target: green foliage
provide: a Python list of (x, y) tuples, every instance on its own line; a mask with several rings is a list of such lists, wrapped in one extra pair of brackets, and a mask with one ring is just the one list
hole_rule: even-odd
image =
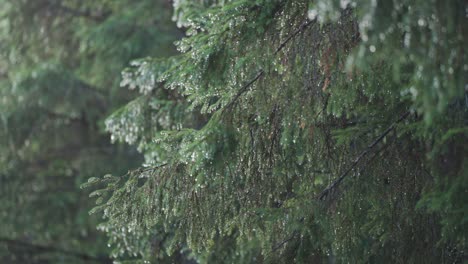
[(93, 205), (79, 186), (90, 177), (102, 175), (110, 171), (120, 174), (139, 164), (142, 159), (135, 149), (118, 144), (111, 144), (104, 130), (104, 119), (109, 113), (135, 97), (132, 93), (119, 88), (121, 70), (131, 59), (142, 56), (167, 56), (176, 50), (170, 46), (179, 32), (169, 21), (171, 14), (164, 1), (110, 1), (0, 0), (0, 31), (0, 223), (0, 263), (111, 263), (105, 236), (95, 230), (101, 216), (89, 216), (88, 212)]
[[(467, 258), (467, 137), (468, 105), (466, 88), (468, 65), (465, 49), (468, 33), (465, 2), (458, 0), (329, 1), (291, 0), (173, 0), (173, 20), (182, 30), (173, 30), (169, 12), (154, 17), (156, 7), (168, 9), (165, 1), (42, 1), (7, 1), (1, 26), (1, 34), (11, 34), (0, 47), (4, 60), (0, 69), (8, 74), (2, 80), (2, 138), (0, 164), (4, 165), (9, 189), (29, 187), (30, 196), (13, 196), (33, 203), (40, 200), (34, 188), (45, 186), (51, 171), (66, 175), (71, 168), (78, 170), (77, 185), (83, 177), (93, 176), (81, 187), (89, 189), (97, 204), (91, 211), (93, 216), (104, 216), (98, 228), (108, 234), (111, 257), (126, 263), (164, 262), (177, 263), (458, 263)], [(110, 147), (119, 154), (85, 164), (100, 167), (87, 170), (82, 161), (87, 152), (69, 159), (47, 158), (47, 169), (41, 169), (32, 185), (23, 184), (33, 176), (11, 180), (12, 174), (57, 146), (66, 146), (64, 142), (73, 142), (82, 149), (96, 145)], [(117, 145), (110, 145), (102, 134), (103, 122), (113, 141), (133, 145), (145, 156), (140, 168), (122, 173), (134, 157)], [(71, 194), (51, 200), (63, 202), (50, 208), (65, 207), (77, 199)], [(13, 214), (5, 214), (8, 228), (15, 229)], [(134, 59), (122, 73), (122, 79), (114, 77), (130, 59)], [(41, 126), (41, 133), (30, 133), (30, 124)], [(176, 39), (178, 53), (172, 52), (169, 43)], [(10, 202), (5, 204), (6, 212), (16, 212)], [(102, 170), (113, 173), (97, 177)], [(117, 83), (131, 90), (117, 89)], [(161, 59), (166, 52), (174, 56)], [(72, 126), (76, 122), (86, 127)]]
[[(186, 28), (186, 36), (176, 43), (181, 54), (165, 61), (149, 58), (135, 62), (124, 74), (123, 85), (138, 89), (144, 95), (107, 119), (107, 129), (119, 140), (138, 145), (145, 154), (148, 167), (132, 171), (108, 185), (105, 179), (96, 181), (105, 195), (96, 209), (103, 210), (106, 220), (101, 226), (113, 237), (117, 249), (141, 254), (142, 259), (150, 259), (138, 246), (146, 236), (160, 228), (173, 235), (165, 249), (169, 255), (181, 248), (188, 248), (200, 263), (280, 263), (293, 261), (298, 263), (343, 262), (433, 263), (457, 261), (466, 253), (466, 172), (465, 168), (467, 111), (463, 86), (466, 82), (466, 21), (463, 2), (381, 1), (260, 1), (176, 1), (174, 18), (178, 25)], [(156, 109), (149, 102), (153, 100), (173, 107)], [(324, 199), (316, 199), (327, 186), (335, 183)], [(412, 114), (397, 125), (392, 125), (408, 110)], [(131, 227), (125, 238), (118, 231), (122, 226)]]
[(463, 97), (465, 90), (468, 56), (464, 50), (467, 39), (466, 14), (466, 4), (462, 1), (444, 1), (440, 0), (424, 1), (407, 0), (385, 1), (339, 1), (311, 1), (309, 15), (317, 16), (320, 21), (337, 20), (340, 8), (351, 8), (355, 11), (357, 24), (362, 42), (347, 62), (348, 68), (358, 68), (369, 71), (371, 66), (390, 57), (392, 58), (391, 67), (391, 76), (397, 81), (401, 81), (402, 87), (397, 87), (398, 91), (411, 96), (415, 107), (419, 112), (424, 114), (425, 121), (429, 123), (439, 115), (444, 115), (449, 102)]

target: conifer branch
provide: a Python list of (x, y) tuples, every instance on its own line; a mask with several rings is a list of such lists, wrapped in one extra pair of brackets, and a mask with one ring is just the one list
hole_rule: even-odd
[(281, 43), (276, 50), (274, 54), (276, 54), (275, 55), (285, 47), (288, 42), (300, 33), (306, 28), (313, 23), (316, 22), (316, 19), (312, 20), (306, 19), (306, 21), (300, 25), (298, 29)]
[(260, 70), (254, 78), (240, 89), (236, 95), (223, 109), (221, 113), (224, 114), (224, 112), (232, 106), (244, 92), (246, 92), (249, 87), (259, 79), (264, 73), (264, 69)]
[(140, 173), (144, 173), (143, 172), (155, 170), (166, 166), (170, 164), (168, 163), (164, 163), (159, 165), (149, 167), (147, 168), (141, 168), (137, 171)]
[(272, 248), (272, 252), (273, 252), (277, 250), (287, 243), (292, 240), (297, 236), (299, 232), (298, 231), (294, 231), (292, 235), (284, 240), (278, 243)]
[(343, 180), (358, 164), (375, 146), (385, 138), (385, 136), (395, 129), (396, 125), (404, 120), (409, 116), (410, 112), (408, 111), (407, 111), (396, 121), (389, 127), (374, 141), (363, 151), (360, 154), (354, 161), (348, 169), (336, 180), (321, 192), (317, 198), (320, 200), (322, 200), (335, 188), (340, 184)]
[[(395, 126), (402, 121), (407, 118), (410, 113), (409, 111), (404, 113), (401, 117), (388, 128), (371, 144), (361, 153), (352, 165), (346, 172), (342, 174), (342, 176), (323, 191), (321, 193), (318, 198), (319, 200), (323, 200), (333, 188), (337, 187), (337, 186), (343, 179), (357, 164), (362, 157), (363, 157), (374, 147), (387, 135), (394, 130)], [(297, 230), (292, 233), (292, 235), (280, 242), (275, 245), (269, 253), (270, 254), (274, 252), (280, 248), (285, 244), (289, 242), (297, 236), (298, 232)], [(382, 151), (386, 148), (385, 146), (380, 149), (373, 155), (371, 159), (373, 159)], [(304, 221), (304, 217), (300, 218), (300, 222)], [(322, 171), (313, 171), (317, 172), (328, 173)], [(268, 254), (267, 258), (270, 256)]]
[[(233, 99), (223, 108), (222, 113), (222, 114), (234, 104), (244, 92), (246, 92), (248, 88), (252, 85), (257, 81), (264, 75), (265, 71), (261, 69), (254, 78), (241, 88)], [(316, 22), (316, 19), (312, 20), (306, 19), (306, 21), (300, 25), (298, 29), (297, 29), (287, 38), (282, 42), (281, 43), (275, 51), (274, 53), (275, 55), (285, 47), (287, 43), (300, 33), (310, 25), (315, 22)]]
[(299, 233), (298, 231), (294, 231), (292, 234), (292, 235), (278, 243), (273, 246), (270, 252), (268, 252), (265, 256), (265, 261), (269, 259), (272, 255), (272, 253), (273, 253), (284, 246), (286, 244), (293, 240), (295, 238), (296, 238)]

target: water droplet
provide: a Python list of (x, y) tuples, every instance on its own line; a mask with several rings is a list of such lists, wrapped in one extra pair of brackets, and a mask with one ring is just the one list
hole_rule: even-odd
[(308, 10), (308, 17), (310, 20), (314, 20), (316, 19), (318, 14), (317, 10), (313, 9), (309, 9), (311, 10)]
[(418, 25), (422, 27), (426, 25), (424, 24), (426, 24), (424, 19), (420, 18), (418, 21)]

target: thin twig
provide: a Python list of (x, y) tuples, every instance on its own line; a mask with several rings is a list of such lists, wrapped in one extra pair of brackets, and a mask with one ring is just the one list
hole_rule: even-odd
[(168, 165), (168, 163), (164, 163), (156, 166), (153, 166), (146, 168), (143, 169), (143, 168), (139, 171), (140, 173), (153, 170), (158, 169), (164, 167)]
[(275, 55), (285, 47), (288, 42), (300, 33), (306, 28), (313, 23), (317, 21), (315, 20), (317, 19), (311, 20), (306, 19), (306, 21), (300, 25), (298, 29), (281, 43), (278, 47), (274, 53)]
[(223, 109), (221, 113), (224, 114), (224, 112), (232, 106), (245, 91), (254, 83), (264, 74), (264, 70), (260, 70), (254, 78), (240, 89), (236, 95)]
[(274, 252), (282, 247), (287, 243), (294, 239), (299, 233), (298, 231), (294, 231), (291, 236), (278, 243), (274, 246), (272, 247), (271, 251), (266, 254), (264, 260), (265, 262), (271, 257)]
[[(221, 113), (223, 114), (226, 110), (230, 108), (239, 98), (243, 93), (247, 91), (249, 87), (255, 83), (258, 80), (265, 74), (265, 72), (262, 68), (251, 81), (250, 81), (240, 89), (236, 95), (223, 109)], [(306, 21), (300, 25), (298, 29), (297, 29), (287, 38), (282, 42), (281, 43), (275, 51), (274, 53), (275, 55), (285, 47), (287, 43), (300, 33), (310, 25), (315, 22), (316, 22), (316, 19), (312, 20), (310, 20), (306, 19)]]
[(408, 112), (410, 111), (406, 112), (396, 121), (389, 127), (374, 141), (363, 151), (360, 154), (354, 161), (348, 169), (336, 180), (321, 192), (317, 198), (320, 200), (322, 200), (335, 188), (340, 184), (343, 180), (358, 164), (378, 143), (384, 139), (384, 137), (394, 129), (395, 129), (396, 125), (405, 119), (409, 116), (410, 112)]
[(275, 246), (272, 248), (272, 252), (276, 251), (277, 250), (283, 246), (283, 245), (287, 243), (293, 239), (298, 235), (298, 231), (295, 231), (290, 237), (280, 242)]

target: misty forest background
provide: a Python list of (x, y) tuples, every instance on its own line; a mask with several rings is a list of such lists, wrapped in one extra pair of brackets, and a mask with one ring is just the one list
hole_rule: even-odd
[(468, 2), (459, 0), (46, 0), (0, 0), (0, 263), (468, 263), (468, 54)]

